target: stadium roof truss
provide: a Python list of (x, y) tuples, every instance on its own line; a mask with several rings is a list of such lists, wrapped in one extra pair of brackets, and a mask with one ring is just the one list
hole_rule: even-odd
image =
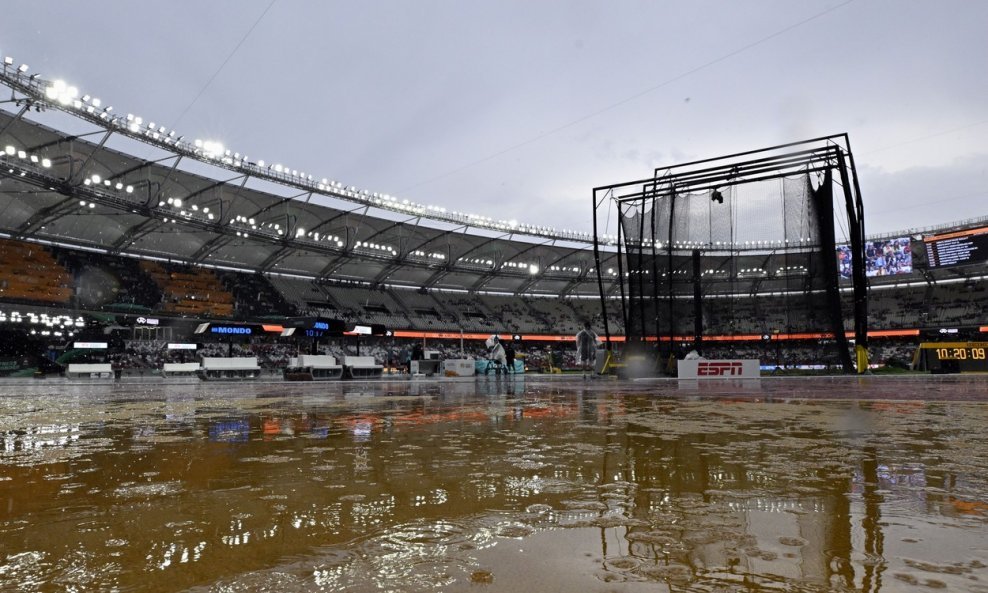
[(399, 199), (394, 196), (360, 189), (327, 179), (315, 180), (313, 176), (278, 164), (266, 164), (263, 160), (253, 161), (247, 156), (227, 149), (219, 142), (187, 139), (176, 132), (132, 114), (124, 116), (114, 112), (112, 107), (87, 94), (81, 96), (78, 89), (60, 80), (50, 81), (36, 74), (27, 75), (28, 66), (13, 67), (13, 59), (7, 57), (0, 66), (0, 81), (21, 96), (19, 118), (33, 106), (36, 110), (56, 109), (93, 124), (109, 135), (116, 134), (161, 149), (178, 157), (200, 162), (307, 192), (405, 215), (410, 215), (456, 225), (505, 232), (511, 235), (532, 236), (589, 245), (594, 240), (590, 233), (557, 229), (512, 221), (496, 220), (479, 215), (448, 211), (444, 208), (426, 205)]
[[(110, 253), (261, 272), (364, 283), (515, 294), (592, 296), (599, 293), (592, 252), (577, 240), (556, 236), (537, 236), (439, 218), (440, 225), (422, 223), (434, 219), (416, 211), (393, 210), (390, 219), (370, 214), (375, 205), (360, 200), (346, 208), (325, 204), (327, 192), (297, 180), (287, 180), (254, 165), (247, 167), (204, 156), (191, 145), (154, 139), (145, 128), (120, 127), (89, 102), (74, 99), (73, 109), (45, 95), (46, 81), (7, 68), (0, 79), (12, 89), (12, 111), (0, 108), (0, 233), (19, 239), (68, 245)], [(74, 134), (31, 120), (55, 107), (94, 125), (97, 129)], [(109, 145), (114, 134), (141, 141), (164, 152), (147, 158), (136, 155), (141, 145), (123, 151)], [(212, 165), (222, 175), (206, 176), (189, 170), (190, 161)], [(616, 252), (608, 252), (602, 260), (616, 268)], [(616, 280), (616, 272), (605, 279), (610, 287)]]

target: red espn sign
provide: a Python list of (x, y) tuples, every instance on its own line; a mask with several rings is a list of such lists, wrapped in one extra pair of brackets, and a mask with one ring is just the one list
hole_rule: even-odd
[(692, 359), (678, 360), (678, 378), (693, 379), (731, 378), (755, 379), (760, 377), (760, 365), (758, 359), (722, 360)]
[(723, 362), (699, 361), (697, 367), (697, 376), (739, 376), (743, 375), (743, 367), (741, 361)]

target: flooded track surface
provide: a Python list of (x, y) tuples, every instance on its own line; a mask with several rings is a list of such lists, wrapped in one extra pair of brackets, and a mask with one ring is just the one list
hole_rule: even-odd
[(55, 381), (0, 383), (0, 591), (378, 592), (445, 591), (500, 592), (731, 591), (988, 591), (988, 378), (765, 379), (755, 384), (546, 380), (531, 378), (508, 381), (299, 384), (73, 384)]

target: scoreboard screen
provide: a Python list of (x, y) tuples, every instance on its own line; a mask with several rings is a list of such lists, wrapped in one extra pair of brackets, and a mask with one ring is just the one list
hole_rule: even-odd
[(988, 342), (925, 342), (919, 345), (919, 361), (921, 368), (934, 372), (988, 372)]
[(924, 237), (930, 267), (945, 267), (978, 264), (988, 261), (988, 226), (974, 229)]

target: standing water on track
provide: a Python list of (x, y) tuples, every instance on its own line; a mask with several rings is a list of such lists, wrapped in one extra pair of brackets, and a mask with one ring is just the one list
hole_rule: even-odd
[[(0, 591), (345, 591), (699, 591), (988, 591), (988, 408), (981, 383), (965, 384), (965, 398), (951, 401), (942, 385), (935, 399), (856, 397), (853, 383), (764, 382), (769, 387), (732, 394), (679, 390), (674, 382), (649, 385), (520, 380), (514, 382), (182, 385), (92, 385), (13, 383), (0, 385)], [(902, 394), (894, 384), (867, 393)]]

